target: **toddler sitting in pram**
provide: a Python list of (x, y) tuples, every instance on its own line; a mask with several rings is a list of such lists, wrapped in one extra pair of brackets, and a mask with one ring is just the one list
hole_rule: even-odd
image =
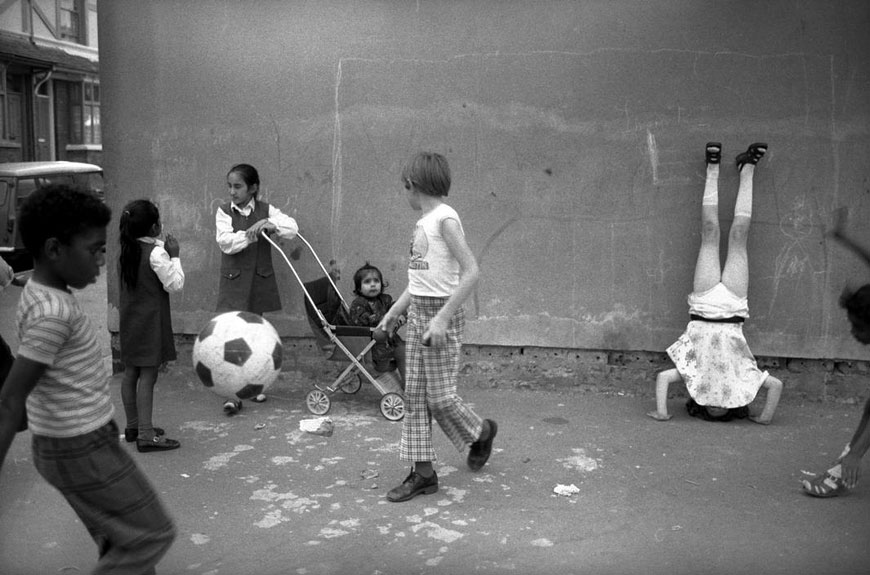
[[(388, 285), (383, 279), (381, 271), (376, 267), (367, 262), (354, 273), (354, 288), (353, 292), (356, 296), (350, 307), (349, 314), (350, 323), (356, 326), (377, 327), (386, 312), (393, 304), (393, 297), (383, 291)], [(397, 333), (385, 334), (376, 332), (373, 337), (377, 341), (370, 351), (375, 370), (382, 373), (398, 368), (403, 382), (405, 375), (405, 343)], [(403, 317), (399, 324), (404, 324)]]

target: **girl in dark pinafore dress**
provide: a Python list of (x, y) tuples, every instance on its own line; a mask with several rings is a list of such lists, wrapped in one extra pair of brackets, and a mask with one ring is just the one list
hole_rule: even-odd
[[(220, 313), (232, 311), (246, 311), (261, 315), (266, 312), (281, 310), (281, 302), (272, 264), (270, 244), (259, 240), (261, 233), (278, 236), (279, 240), (290, 240), (296, 237), (298, 229), (296, 221), (274, 206), (259, 200), (260, 179), (257, 169), (248, 164), (235, 164), (227, 174), (227, 185), (230, 201), (218, 207), (215, 216), (216, 240), (221, 252), (220, 283), (216, 311)], [(235, 415), (242, 407), (242, 401), (236, 398), (228, 398), (224, 404), (224, 412), (228, 415)], [(266, 401), (266, 395), (260, 394), (251, 400), (258, 403)]]
[(163, 241), (156, 239), (163, 233), (158, 208), (151, 202), (145, 199), (132, 201), (123, 210), (119, 225), (121, 250), (119, 261), (119, 330), (121, 358), (125, 366), (122, 388), (122, 399), (126, 416), (125, 439), (129, 442), (136, 441), (138, 451), (143, 452), (175, 449), (181, 446), (178, 441), (166, 438), (162, 429), (152, 426), (153, 392), (161, 364), (176, 359), (170, 312), (169, 293), (183, 289), (185, 276), (180, 263), (178, 241), (168, 233)]

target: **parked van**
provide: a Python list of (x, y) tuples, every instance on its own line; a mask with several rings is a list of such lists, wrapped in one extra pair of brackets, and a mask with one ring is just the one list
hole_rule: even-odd
[(87, 163), (60, 161), (0, 163), (0, 254), (17, 272), (32, 269), (32, 258), (22, 244), (17, 224), (17, 215), (23, 200), (37, 188), (51, 184), (62, 183), (89, 190), (104, 200), (103, 173), (99, 166)]

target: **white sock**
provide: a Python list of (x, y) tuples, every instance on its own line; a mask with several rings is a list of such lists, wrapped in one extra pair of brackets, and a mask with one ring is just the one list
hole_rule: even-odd
[(753, 191), (753, 183), (754, 165), (750, 164), (745, 164), (740, 174), (740, 180), (734, 212), (735, 216), (742, 216), (751, 217), (752, 213)]
[(718, 206), (718, 188), (719, 166), (718, 164), (708, 164), (706, 170), (706, 179), (703, 198), (702, 201), (702, 205), (707, 206)]
[(850, 444), (847, 444), (844, 449), (843, 451), (837, 459), (837, 461), (839, 461), (843, 459), (850, 451)]

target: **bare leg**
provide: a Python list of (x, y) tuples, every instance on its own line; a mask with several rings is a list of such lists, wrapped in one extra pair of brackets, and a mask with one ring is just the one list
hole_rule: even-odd
[[(719, 163), (708, 163), (706, 169), (706, 180), (702, 208), (702, 236), (694, 275), (693, 288), (694, 292), (698, 293), (708, 290), (717, 284), (721, 278), (720, 258), (719, 254), (720, 230), (718, 212), (718, 187)], [(712, 145), (708, 144), (708, 153)]]
[(155, 435), (152, 418), (153, 414), (153, 391), (157, 380), (158, 370), (157, 365), (152, 367), (143, 367), (139, 368), (140, 372), (137, 397), (137, 406), (139, 417), (139, 438), (146, 441), (152, 440)]
[(774, 414), (779, 402), (783, 385), (781, 380), (772, 376), (768, 376), (762, 386), (766, 391), (766, 400), (765, 405), (761, 414), (757, 416), (750, 416), (750, 420), (760, 424), (767, 425), (771, 423)]
[(139, 418), (137, 406), (137, 385), (140, 371), (138, 367), (129, 365), (125, 365), (121, 389), (122, 401), (125, 413), (127, 429), (138, 429), (139, 422)]
[(678, 383), (683, 381), (677, 369), (673, 368), (661, 372), (657, 375), (656, 382), (656, 403), (657, 407), (656, 411), (647, 412), (647, 416), (660, 421), (666, 421), (672, 418), (667, 409), (668, 390), (671, 383)]

